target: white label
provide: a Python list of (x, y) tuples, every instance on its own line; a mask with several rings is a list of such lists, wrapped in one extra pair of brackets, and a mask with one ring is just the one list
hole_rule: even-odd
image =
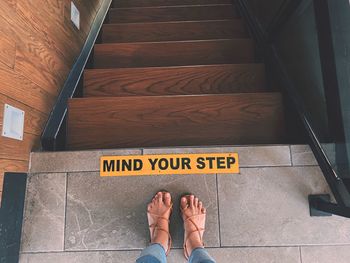
[(5, 104), (4, 111), (4, 115), (3, 125), (2, 136), (10, 138), (19, 140), (23, 140), (24, 122), (24, 115), (25, 115), (24, 111), (7, 104)]
[(73, 2), (71, 2), (71, 20), (75, 26), (79, 29), (80, 29), (80, 13), (79, 11)]

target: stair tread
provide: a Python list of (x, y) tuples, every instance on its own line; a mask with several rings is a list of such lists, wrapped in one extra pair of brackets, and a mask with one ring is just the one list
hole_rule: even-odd
[(212, 65), (198, 66), (150, 68), (133, 68), (111, 69), (98, 69), (86, 70), (84, 74), (84, 97), (134, 96), (176, 95), (195, 94), (245, 93), (254, 92), (261, 92), (265, 90), (265, 68), (263, 64), (234, 64), (232, 65)]
[(238, 16), (235, 10), (234, 6), (229, 4), (229, 5), (186, 6), (172, 7), (157, 7), (135, 8), (114, 8), (110, 9), (109, 14), (109, 23), (124, 23), (147, 22), (156, 22), (179, 21), (211, 20), (217, 20), (237, 18)]
[(244, 94), (210, 95), (176, 96), (123, 97), (115, 98), (95, 98), (73, 99), (69, 100), (68, 133), (68, 148), (73, 150), (82, 149), (138, 147), (176, 146), (211, 145), (236, 144), (255, 143), (278, 143), (282, 141), (284, 136), (284, 129), (281, 94), (277, 93), (246, 93)]
[(139, 42), (145, 42), (170, 41), (193, 40), (219, 39), (236, 38), (244, 38), (248, 36), (241, 19), (233, 19), (231, 20), (194, 21), (186, 22), (166, 22), (144, 23), (133, 23), (111, 24), (104, 24), (102, 31), (102, 43), (116, 43)]
[(231, 0), (118, 0), (114, 0), (113, 3), (113, 7), (115, 8), (136, 7), (144, 7), (165, 6), (173, 6), (192, 5), (196, 5), (217, 4), (231, 4)]
[(94, 50), (94, 68), (138, 67), (177, 66), (195, 65), (216, 64), (247, 63), (254, 63), (254, 45), (252, 39), (229, 39), (227, 40), (182, 41), (162, 42), (127, 43), (107, 44), (96, 44)]

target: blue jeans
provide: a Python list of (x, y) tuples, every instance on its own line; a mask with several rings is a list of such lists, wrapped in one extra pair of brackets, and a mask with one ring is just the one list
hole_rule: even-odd
[[(153, 244), (143, 250), (140, 256), (136, 261), (136, 263), (165, 263), (167, 262), (166, 258), (166, 254), (164, 248), (159, 244)], [(204, 248), (198, 248), (194, 250), (193, 250), (189, 259), (189, 263), (215, 263), (214, 259), (212, 258)]]

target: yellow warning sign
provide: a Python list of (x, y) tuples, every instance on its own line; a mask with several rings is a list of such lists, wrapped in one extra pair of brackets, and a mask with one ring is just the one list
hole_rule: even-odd
[(205, 174), (228, 173), (239, 173), (239, 162), (237, 153), (207, 153), (203, 154), (174, 154), (152, 155), (113, 156), (103, 156), (100, 160), (100, 176), (126, 176), (149, 175), (161, 175), (184, 174)]

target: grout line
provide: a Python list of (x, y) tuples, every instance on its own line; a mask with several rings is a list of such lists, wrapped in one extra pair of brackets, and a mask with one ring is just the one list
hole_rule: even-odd
[(24, 202), (23, 206), (22, 223), (21, 229), (20, 246), (19, 253), (22, 253), (22, 240), (24, 236), (24, 230), (27, 213), (28, 197), (28, 192), (30, 181), (31, 177), (30, 179), (29, 173), (27, 176), (25, 192)]
[[(141, 251), (145, 248), (122, 248), (118, 249), (103, 249), (97, 250), (93, 249), (89, 250), (77, 250), (55, 251), (24, 251), (19, 253), (22, 254), (28, 254), (26, 255), (35, 254), (40, 254), (53, 253), (57, 254), (62, 253), (86, 253), (107, 252), (135, 252)], [(303, 245), (285, 245), (277, 246), (279, 245), (276, 245), (272, 246), (226, 246), (220, 247), (206, 246), (206, 249), (253, 249), (268, 248), (266, 249), (273, 248), (299, 248), (300, 253), (300, 257), (302, 257), (301, 249)], [(349, 246), (350, 248), (349, 244), (342, 244), (330, 245), (319, 244), (315, 245), (308, 245), (310, 246), (319, 247), (326, 246), (330, 247), (345, 246)], [(175, 247), (171, 249), (174, 250), (181, 250), (184, 248), (179, 247)]]
[(289, 149), (290, 155), (291, 166), (294, 166), (293, 161), (292, 152), (291, 147), (293, 146), (289, 145)]
[(302, 257), (301, 245), (300, 247), (299, 245), (299, 251), (300, 263), (302, 263), (303, 262)]
[(218, 185), (219, 187), (218, 180), (218, 174), (215, 174), (216, 180), (216, 186), (217, 202), (218, 218), (219, 235), (219, 246), (221, 247), (222, 242), (221, 241), (221, 230), (220, 215), (219, 198), (219, 192)]
[(63, 235), (63, 251), (67, 250), (66, 249), (65, 244), (66, 235), (65, 237), (66, 230), (66, 226), (67, 216), (66, 218), (67, 212), (67, 201), (68, 185), (68, 173), (66, 173), (65, 179), (66, 177), (65, 186), (65, 201), (64, 214), (64, 218)]

